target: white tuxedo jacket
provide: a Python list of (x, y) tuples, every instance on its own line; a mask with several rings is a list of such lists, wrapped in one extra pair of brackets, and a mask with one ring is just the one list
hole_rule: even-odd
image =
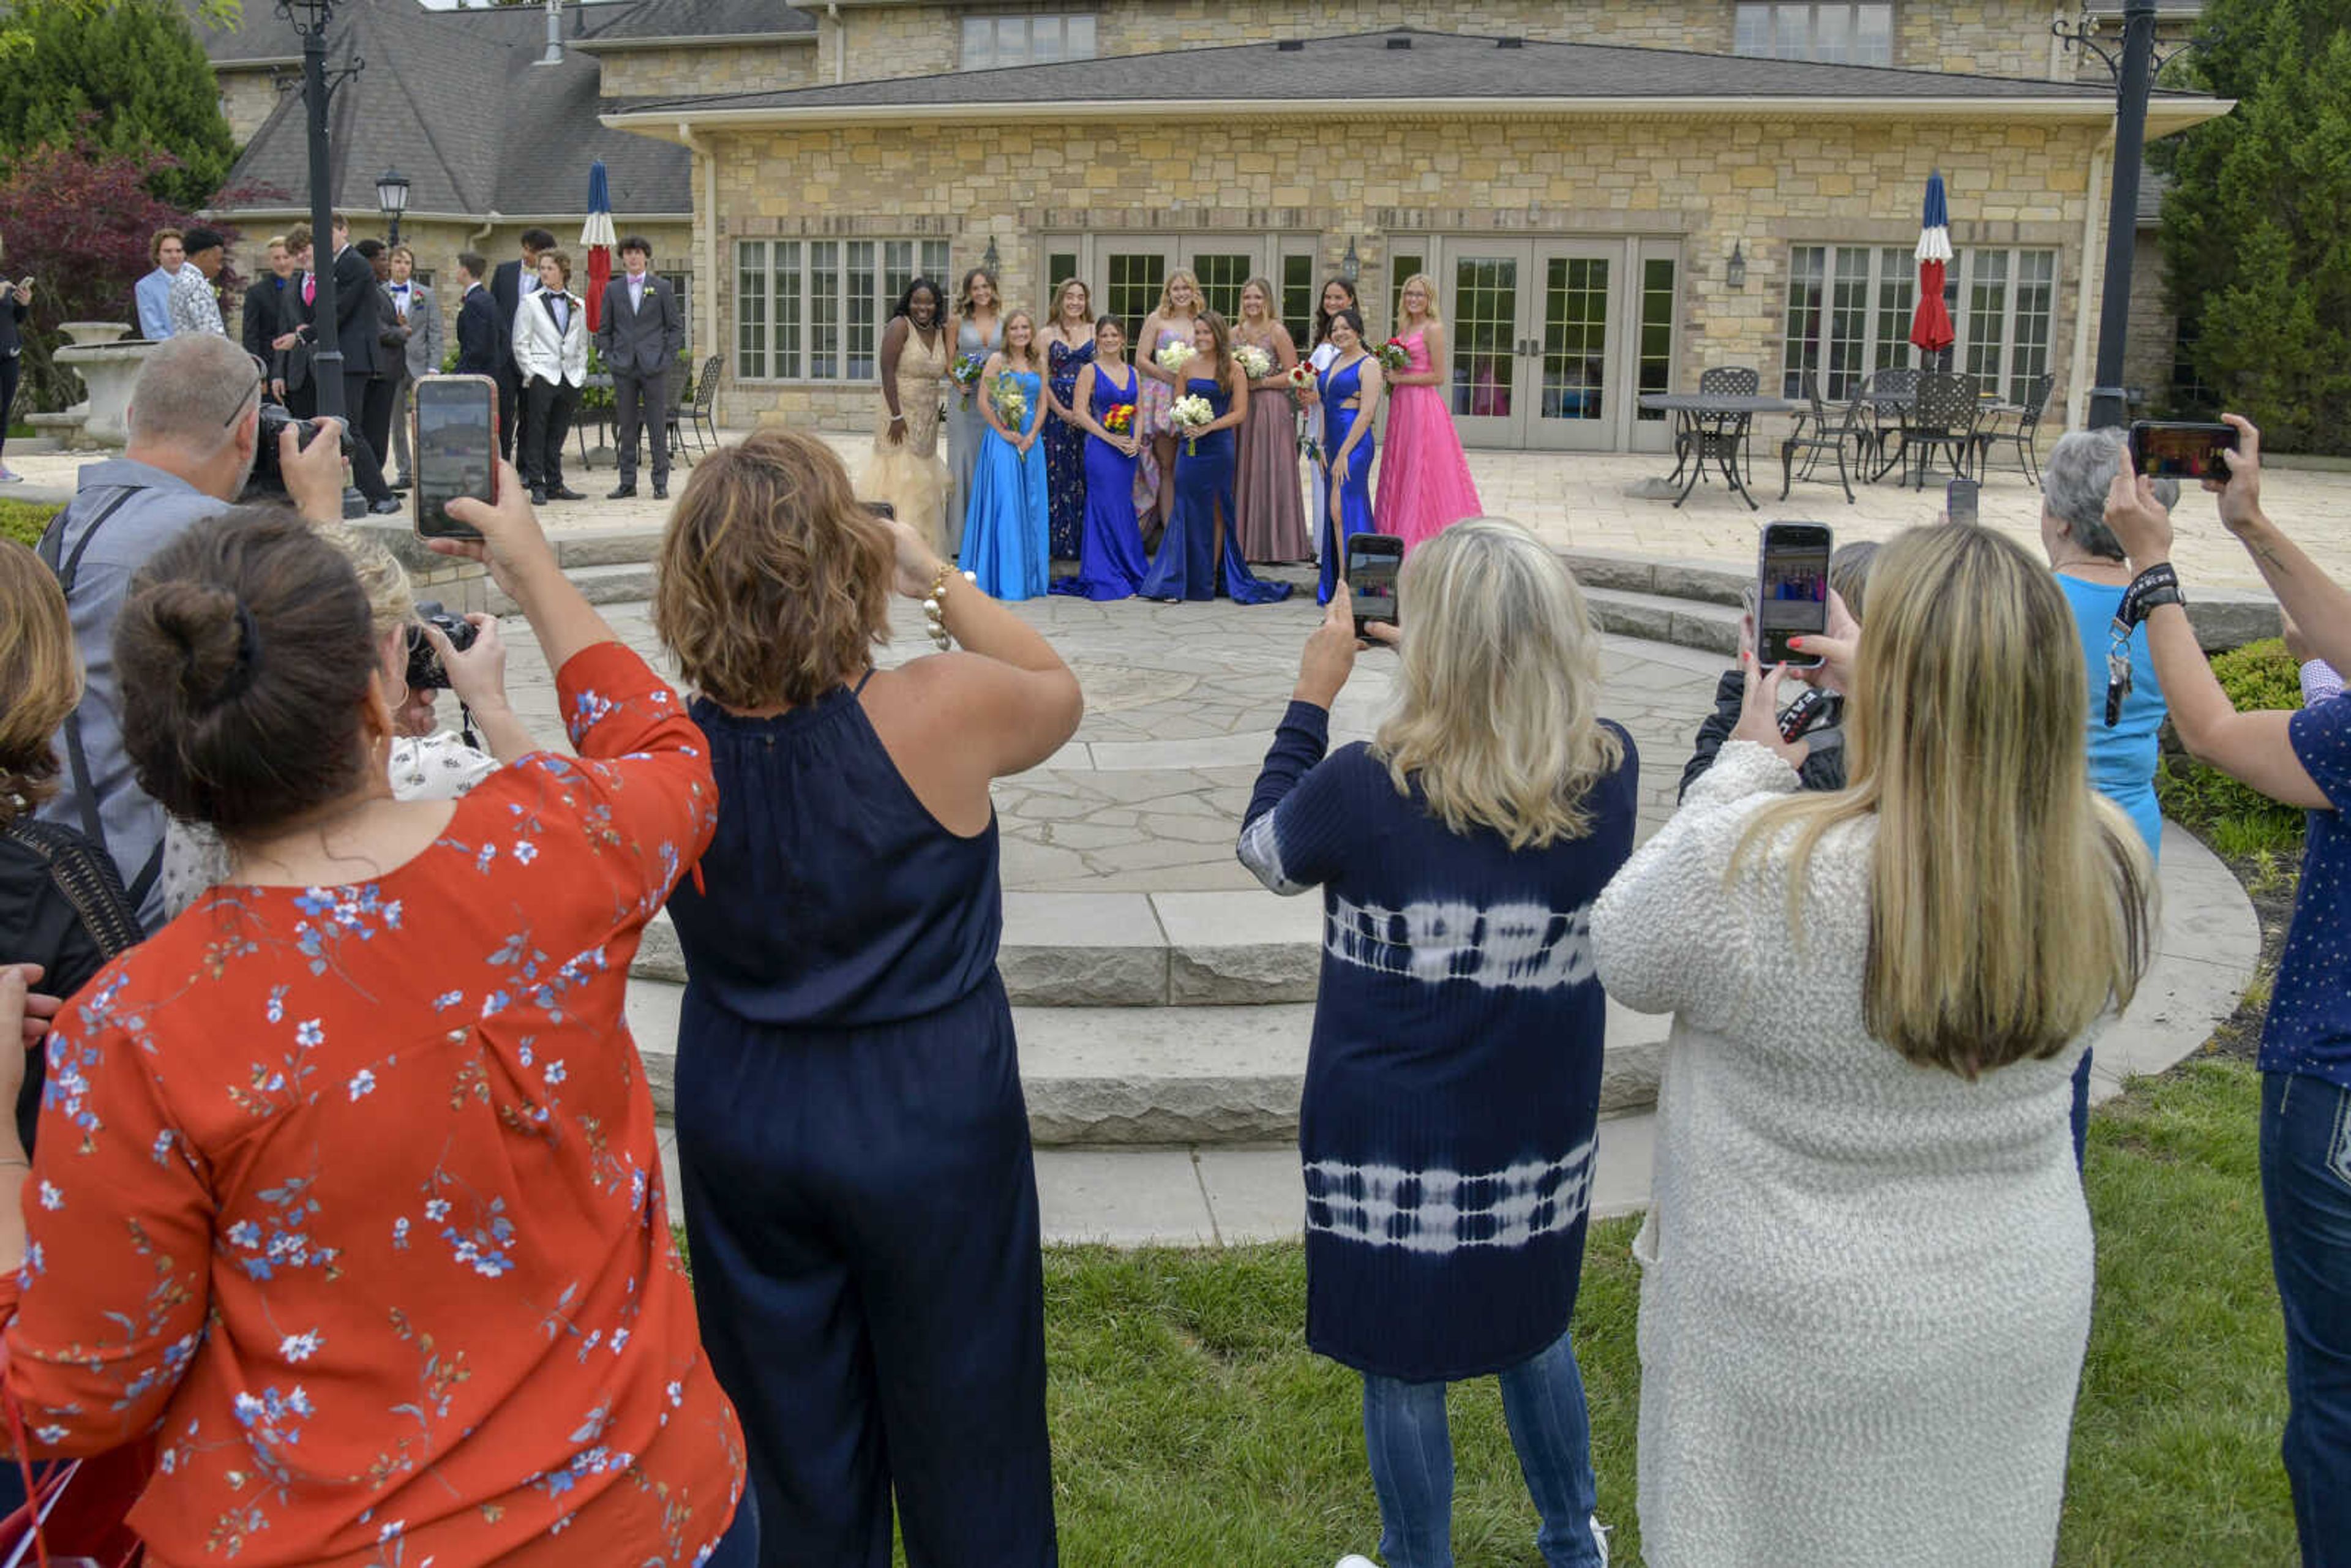
[[(527, 386), (534, 378), (581, 387), (587, 371), (589, 333), (584, 305), (578, 295), (542, 289), (517, 301), (511, 342), (521, 379)], [(568, 325), (559, 332), (552, 306), (558, 298), (567, 301)]]

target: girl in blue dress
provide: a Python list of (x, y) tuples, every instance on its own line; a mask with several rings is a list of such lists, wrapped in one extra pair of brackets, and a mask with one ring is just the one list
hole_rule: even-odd
[[(1048, 474), (1040, 436), (1045, 413), (1045, 370), (1038, 351), (1033, 319), (1027, 311), (1014, 311), (1005, 319), (1005, 347), (988, 359), (976, 393), (986, 425), (976, 463), (960, 563), (987, 594), (1008, 601), (1040, 596), (1048, 591), (1050, 574)], [(1008, 389), (1019, 394), (1017, 423), (1008, 418), (1002, 404)]]
[(1262, 581), (1250, 573), (1241, 555), (1235, 522), (1236, 428), (1246, 419), (1248, 382), (1231, 358), (1230, 325), (1213, 309), (1202, 314), (1194, 328), (1195, 358), (1185, 368), (1192, 372), (1178, 396), (1197, 396), (1208, 402), (1216, 418), (1197, 430), (1178, 429), (1174, 514), (1140, 593), (1165, 601), (1210, 600), (1221, 593), (1242, 604), (1268, 603), (1288, 598), (1291, 585)]
[[(1148, 570), (1132, 492), (1134, 473), (1144, 437), (1137, 428), (1140, 372), (1124, 361), (1124, 332), (1116, 316), (1105, 314), (1095, 324), (1091, 360), (1079, 372), (1071, 403), (1073, 424), (1084, 433), (1084, 506), (1079, 549), (1080, 572), (1053, 582), (1053, 592), (1105, 601), (1134, 597)], [(1109, 428), (1112, 412), (1123, 406), (1127, 413), (1121, 430)]]
[(1327, 604), (1344, 566), (1345, 540), (1357, 534), (1375, 531), (1369, 476), (1376, 452), (1374, 421), (1385, 387), (1382, 366), (1366, 349), (1361, 311), (1351, 305), (1330, 318), (1328, 341), (1338, 351), (1317, 377), (1324, 425), (1325, 511), (1316, 525), (1322, 542), (1318, 602)]

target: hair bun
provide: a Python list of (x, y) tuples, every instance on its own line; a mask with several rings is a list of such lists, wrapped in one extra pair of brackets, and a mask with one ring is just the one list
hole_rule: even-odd
[(157, 584), (142, 599), (146, 616), (162, 637), (177, 669), (171, 671), (179, 696), (200, 712), (230, 699), (250, 681), (244, 627), (251, 622), (234, 594), (219, 585), (179, 579)]

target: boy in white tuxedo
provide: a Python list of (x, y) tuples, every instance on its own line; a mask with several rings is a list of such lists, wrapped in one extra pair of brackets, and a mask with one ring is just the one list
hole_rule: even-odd
[(572, 267), (566, 252), (549, 248), (537, 258), (540, 289), (518, 300), (511, 340), (524, 402), (523, 429), (516, 449), (517, 467), (535, 503), (586, 498), (565, 485), (562, 474), (563, 444), (586, 377), (589, 333), (583, 301), (567, 288)]

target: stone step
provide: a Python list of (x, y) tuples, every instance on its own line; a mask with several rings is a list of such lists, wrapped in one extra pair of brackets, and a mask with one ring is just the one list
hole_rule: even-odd
[[(1315, 995), (1322, 933), (1320, 897), (1280, 898), (1261, 890), (1223, 892), (1007, 893), (998, 966), (1016, 1007), (1150, 1008), (1311, 1002)], [(648, 926), (632, 973), (642, 979), (682, 984), (686, 974), (674, 927), (664, 910)]]
[[(649, 600), (653, 592), (654, 569), (649, 560), (566, 567), (566, 574), (590, 603), (598, 605), (636, 603)], [(519, 614), (519, 607), (501, 590), (491, 584), (486, 590), (486, 608), (490, 613), (502, 616)]]
[(1601, 588), (1584, 584), (1584, 595), (1597, 625), (1605, 632), (1657, 643), (1670, 643), (1729, 656), (1737, 655), (1742, 611), (1735, 601), (1729, 604), (1651, 593)]
[[(1294, 1138), (1314, 1008), (1309, 1003), (1284, 1003), (1253, 1007), (1013, 1009), (1032, 1140), (1041, 1145), (1217, 1145), (1281, 1142)], [(1601, 1106), (1604, 1116), (1643, 1111), (1654, 1106), (1667, 1019), (1634, 1013), (1609, 1004)], [(676, 1028), (682, 987), (637, 978), (629, 987), (629, 1018), (662, 1117), (673, 1111)]]

